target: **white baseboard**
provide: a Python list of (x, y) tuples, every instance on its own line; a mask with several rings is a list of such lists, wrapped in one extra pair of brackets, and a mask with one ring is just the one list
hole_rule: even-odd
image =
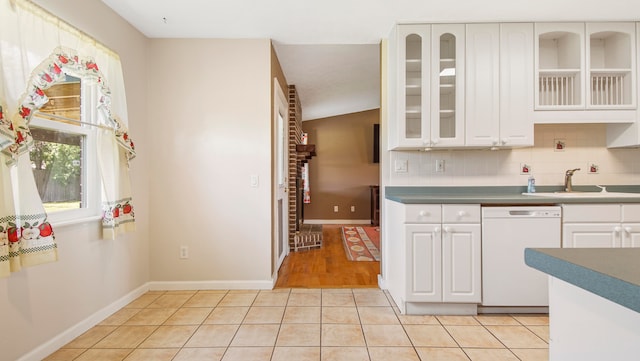
[(111, 315), (139, 297), (150, 289), (147, 283), (130, 292), (114, 302), (106, 306), (75, 325), (62, 332), (18, 359), (17, 361), (39, 361), (45, 358), (62, 347), (87, 331)]
[(371, 220), (369, 219), (359, 219), (355, 220), (351, 219), (331, 219), (327, 220), (313, 219), (305, 219), (303, 224), (367, 224), (367, 225), (371, 224)]
[(244, 289), (259, 290), (271, 290), (274, 286), (274, 280), (260, 280), (244, 281), (232, 280), (230, 281), (159, 281), (149, 282), (149, 289), (152, 290), (240, 290)]

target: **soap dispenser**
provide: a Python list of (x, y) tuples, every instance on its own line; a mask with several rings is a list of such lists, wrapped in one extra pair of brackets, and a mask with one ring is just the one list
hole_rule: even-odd
[(527, 192), (528, 193), (535, 193), (535, 179), (533, 175), (530, 175), (528, 179)]

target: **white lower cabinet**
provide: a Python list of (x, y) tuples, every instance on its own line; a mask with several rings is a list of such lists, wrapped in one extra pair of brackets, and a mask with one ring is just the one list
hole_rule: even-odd
[[(480, 205), (432, 204), (427, 205), (405, 204), (389, 201), (387, 211), (402, 215), (390, 224), (390, 242), (398, 243), (389, 259), (389, 268), (390, 278), (401, 283), (389, 288), (392, 297), (403, 313), (459, 313), (464, 314), (476, 312), (477, 304), (481, 302), (481, 242)], [(471, 305), (471, 307), (455, 308), (462, 304)], [(389, 248), (394, 248), (396, 245), (390, 243)]]
[(566, 248), (606, 248), (629, 247), (640, 247), (640, 204), (572, 204), (563, 206), (563, 239), (562, 246)]
[(431, 302), (467, 302), (476, 303), (481, 301), (480, 254), (480, 224), (427, 224), (425, 225), (405, 225), (409, 251), (407, 264), (410, 290), (406, 301)]
[(481, 228), (479, 223), (477, 224), (444, 224), (442, 236), (442, 302), (460, 302), (479, 303), (481, 299)]

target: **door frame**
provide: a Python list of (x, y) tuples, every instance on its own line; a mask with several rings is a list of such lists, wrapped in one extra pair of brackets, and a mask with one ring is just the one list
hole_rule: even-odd
[[(273, 248), (274, 280), (276, 280), (278, 271), (289, 251), (289, 232), (288, 221), (289, 217), (288, 196), (289, 157), (288, 104), (286, 96), (279, 83), (278, 79), (274, 76), (273, 81), (274, 85), (273, 94), (273, 141), (272, 145), (273, 149), (273, 205)], [(279, 136), (282, 136), (282, 143), (280, 143)]]

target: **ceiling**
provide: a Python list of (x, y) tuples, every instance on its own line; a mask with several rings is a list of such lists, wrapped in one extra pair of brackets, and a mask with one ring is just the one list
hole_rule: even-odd
[(561, 21), (640, 20), (640, 0), (497, 0), (452, 0), (444, 1), (422, 0), (326, 0), (320, 1), (290, 0), (101, 0), (149, 38), (269, 38), (273, 40), (275, 49), (289, 83), (296, 85), (301, 101), (304, 121), (376, 108), (380, 106), (379, 41), (387, 36), (396, 22), (477, 22), (500, 21)]

